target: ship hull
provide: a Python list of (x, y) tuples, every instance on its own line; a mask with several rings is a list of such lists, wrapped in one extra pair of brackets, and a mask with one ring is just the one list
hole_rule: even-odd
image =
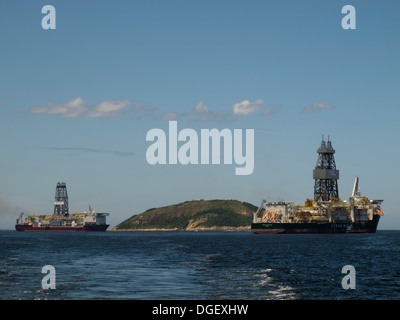
[(106, 224), (107, 225), (88, 225), (76, 227), (64, 226), (43, 226), (19, 225), (15, 225), (15, 227), (17, 231), (35, 232), (75, 232), (79, 231), (86, 232), (97, 232), (106, 231), (106, 229), (110, 226)]
[(332, 234), (355, 233), (375, 233), (380, 217), (379, 215), (374, 215), (372, 220), (363, 222), (343, 223), (273, 223), (275, 222), (267, 223), (252, 223), (251, 227), (251, 231), (256, 234)]

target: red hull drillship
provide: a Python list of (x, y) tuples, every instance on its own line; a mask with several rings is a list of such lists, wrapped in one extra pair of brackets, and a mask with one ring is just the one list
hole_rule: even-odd
[(22, 224), (22, 212), (14, 228), (18, 231), (38, 232), (67, 231), (81, 231), (85, 232), (104, 231), (110, 226), (106, 222), (106, 217), (109, 213), (98, 213), (91, 211), (88, 213), (77, 213), (66, 215), (45, 215), (27, 216)]
[(28, 215), (22, 222), (22, 217), (23, 213), (21, 213), (16, 223), (15, 227), (17, 231), (37, 232), (70, 231), (79, 231), (88, 232), (99, 231), (105, 231), (109, 226), (106, 222), (106, 216), (110, 215), (107, 213), (98, 213), (93, 211), (89, 205), (89, 212), (78, 213), (70, 214), (68, 207), (68, 197), (65, 183), (61, 183), (57, 183), (55, 200), (54, 205), (54, 213), (51, 215)]

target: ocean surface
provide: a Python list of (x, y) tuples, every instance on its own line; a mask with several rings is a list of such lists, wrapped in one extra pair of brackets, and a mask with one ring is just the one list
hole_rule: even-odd
[[(93, 233), (33, 233), (10, 231), (0, 231), (0, 299), (135, 299), (158, 300), (162, 299), (199, 300), (241, 299), (246, 300), (293, 299), (390, 299), (400, 299), (400, 231), (379, 231), (375, 234), (305, 235), (255, 235), (250, 232), (115, 232)], [(356, 289), (346, 289), (342, 288), (342, 279), (348, 275), (341, 271), (346, 264), (354, 267)], [(45, 265), (53, 265), (55, 272), (55, 289), (43, 289), (41, 280), (49, 275), (41, 271)]]

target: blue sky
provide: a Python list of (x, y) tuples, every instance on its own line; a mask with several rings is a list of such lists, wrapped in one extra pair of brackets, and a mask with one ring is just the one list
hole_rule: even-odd
[[(400, 229), (400, 215), (398, 211), (399, 188), (400, 50), (400, 3), (396, 1), (206, 1), (0, 1), (0, 7), (0, 228), (12, 228), (20, 211), (30, 214), (51, 213), (56, 183), (61, 180), (67, 183), (71, 213), (87, 210), (89, 204), (97, 211), (110, 211), (109, 221), (112, 226), (146, 209), (194, 199), (237, 199), (258, 205), (261, 199), (302, 202), (313, 195), (312, 171), (317, 161), (317, 150), (323, 134), (331, 138), (340, 175), (339, 194), (343, 200), (350, 195), (354, 177), (358, 174), (363, 195), (383, 201), (384, 214), (379, 229)], [(178, 129), (255, 129), (255, 168), (250, 176), (235, 176), (233, 165), (148, 165), (145, 155), (150, 142), (146, 142), (146, 133), (153, 128), (167, 130), (170, 119), (178, 121)], [(42, 6), (52, 4), (56, 10), (56, 30), (44, 30), (41, 26)], [(341, 26), (343, 5), (352, 4), (356, 10), (356, 30), (344, 30)]]

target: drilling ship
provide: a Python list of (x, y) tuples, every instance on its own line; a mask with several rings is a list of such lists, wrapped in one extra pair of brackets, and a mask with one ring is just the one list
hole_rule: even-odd
[(106, 231), (109, 225), (106, 222), (106, 217), (110, 213), (95, 213), (89, 205), (89, 212), (77, 213), (69, 214), (68, 196), (65, 182), (58, 182), (56, 188), (56, 192), (54, 204), (54, 211), (52, 215), (27, 215), (23, 221), (23, 212), (17, 219), (15, 227), (17, 231), (96, 231)]
[(336, 168), (334, 157), (335, 151), (329, 138), (327, 143), (322, 136), (321, 146), (317, 149), (318, 157), (316, 166), (313, 171), (314, 187), (314, 199), (307, 199), (304, 205), (298, 205), (293, 202), (269, 202), (262, 200), (261, 205), (255, 213), (251, 227), (252, 232), (256, 234), (304, 233), (375, 233), (379, 222), (380, 218), (384, 213), (381, 208), (381, 204), (384, 200), (373, 200), (366, 197), (362, 196), (358, 186), (359, 182), (359, 178), (355, 176), (352, 193), (348, 200), (342, 201), (339, 197), (338, 186), (339, 172)]

